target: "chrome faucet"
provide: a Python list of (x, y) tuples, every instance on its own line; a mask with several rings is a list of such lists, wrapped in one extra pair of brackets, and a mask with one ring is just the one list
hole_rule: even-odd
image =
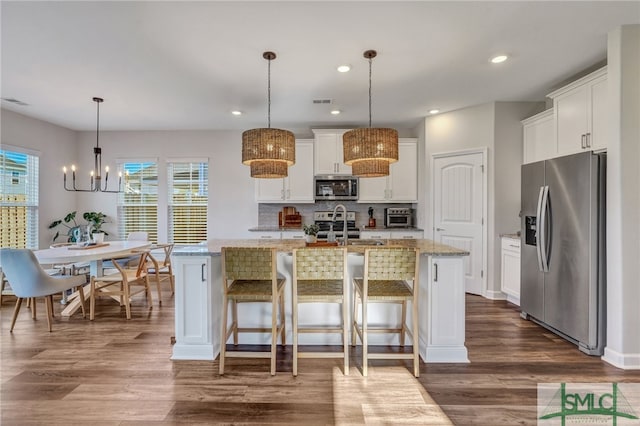
[(333, 211), (332, 218), (332, 222), (336, 222), (336, 214), (338, 209), (341, 208), (343, 212), (343, 236), (342, 245), (346, 247), (348, 242), (347, 218), (347, 212), (346, 208), (343, 204), (340, 204), (336, 205)]

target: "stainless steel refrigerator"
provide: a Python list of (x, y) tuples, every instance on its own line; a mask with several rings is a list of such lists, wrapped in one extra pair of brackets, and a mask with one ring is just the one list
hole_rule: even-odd
[(521, 239), (521, 317), (532, 319), (559, 335), (577, 344), (580, 350), (591, 355), (602, 355), (605, 342), (605, 302), (606, 276), (605, 237), (605, 200), (606, 154), (583, 153), (522, 165), (521, 210), (522, 231)]

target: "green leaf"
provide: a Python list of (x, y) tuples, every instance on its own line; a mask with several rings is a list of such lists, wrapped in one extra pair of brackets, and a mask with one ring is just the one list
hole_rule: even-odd
[[(51, 229), (61, 224), (62, 222), (62, 220), (57, 220), (53, 222), (48, 226), (48, 229)], [(58, 235), (59, 234), (56, 234), (56, 238)], [(55, 236), (54, 239), (55, 241)]]

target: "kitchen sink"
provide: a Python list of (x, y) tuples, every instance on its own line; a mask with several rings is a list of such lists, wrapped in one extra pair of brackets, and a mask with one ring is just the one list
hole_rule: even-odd
[(385, 241), (375, 240), (348, 240), (348, 245), (361, 246), (380, 246), (385, 245)]

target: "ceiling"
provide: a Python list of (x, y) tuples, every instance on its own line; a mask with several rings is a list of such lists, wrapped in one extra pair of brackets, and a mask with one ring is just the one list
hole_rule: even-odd
[[(267, 63), (261, 53), (272, 49), (279, 56), (271, 63), (271, 126), (290, 129), (366, 126), (368, 121), (368, 61), (362, 57), (366, 49), (377, 49), (378, 55), (372, 62), (372, 103), (373, 125), (412, 128), (435, 107), (444, 112), (487, 102), (543, 100), (546, 93), (577, 73), (606, 59), (607, 32), (622, 24), (640, 23), (640, 2), (414, 2), (309, 2), (184, 1), (26, 2), (1, 1), (1, 96), (25, 102), (25, 106), (3, 101), (1, 107), (76, 130), (93, 130), (96, 125), (94, 96), (104, 97), (100, 115), (100, 130), (244, 129), (267, 126)], [(511, 59), (497, 66), (488, 59), (498, 53), (507, 53)], [(351, 72), (337, 73), (340, 64), (351, 64)], [(314, 104), (313, 99), (330, 99), (332, 104)], [(342, 111), (339, 116), (328, 114), (334, 107)], [(242, 110), (243, 116), (231, 116), (231, 110)]]

